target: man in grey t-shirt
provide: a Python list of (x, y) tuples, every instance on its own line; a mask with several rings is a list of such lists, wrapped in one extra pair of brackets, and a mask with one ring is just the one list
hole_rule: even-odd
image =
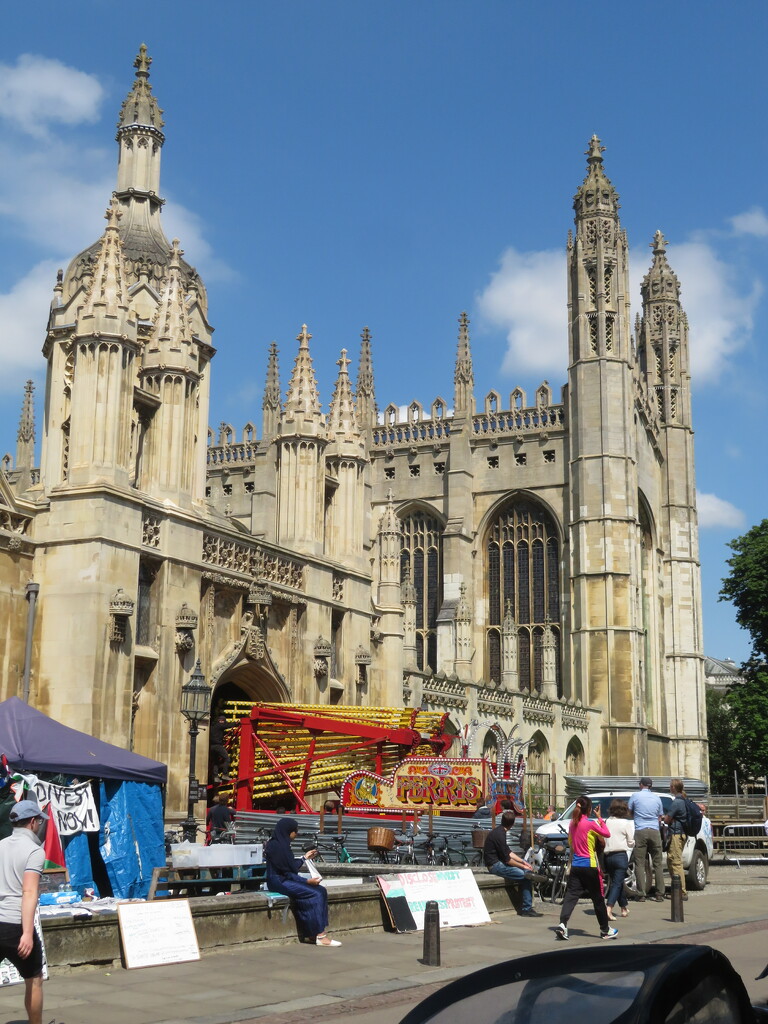
[(640, 894), (639, 899), (644, 901), (646, 890), (646, 852), (651, 857), (655, 880), (655, 898), (657, 902), (664, 902), (665, 884), (662, 859), (662, 843), (659, 825), (659, 821), (664, 812), (661, 799), (651, 791), (652, 779), (645, 776), (639, 780), (639, 790), (630, 797), (628, 805), (635, 824), (635, 843), (634, 858), (637, 887)]
[(12, 835), (0, 841), (0, 959), (7, 958), (17, 969), (26, 982), (25, 1005), (29, 1024), (42, 1024), (43, 1000), (42, 948), (34, 927), (34, 920), (38, 902), (40, 876), (45, 862), (42, 839), (47, 818), (34, 800), (20, 800), (13, 806), (9, 816), (13, 829)]

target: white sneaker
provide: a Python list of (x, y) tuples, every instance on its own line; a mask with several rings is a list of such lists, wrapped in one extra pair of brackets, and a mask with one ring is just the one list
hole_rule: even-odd
[(618, 928), (609, 928), (608, 932), (601, 933), (601, 939), (612, 939), (617, 938), (618, 934)]
[(568, 927), (564, 924), (560, 923), (555, 929), (555, 935), (556, 939), (563, 940), (568, 940), (569, 937), (568, 932)]

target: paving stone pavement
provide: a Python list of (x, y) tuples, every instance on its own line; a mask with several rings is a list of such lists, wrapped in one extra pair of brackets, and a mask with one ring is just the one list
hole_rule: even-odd
[[(493, 924), (475, 928), (445, 929), (441, 934), (442, 960), (440, 969), (421, 966), (422, 934), (399, 935), (365, 930), (339, 935), (344, 944), (338, 949), (301, 945), (254, 943), (204, 952), (200, 962), (127, 971), (119, 967), (57, 970), (46, 985), (44, 1021), (59, 1024), (297, 1024), (311, 1019), (326, 1024), (390, 1024), (397, 1024), (408, 1010), (445, 983), (491, 963), (554, 948), (553, 930), (558, 921), (559, 907), (537, 903), (544, 916), (538, 920), (522, 919), (510, 912), (494, 915)], [(713, 867), (705, 893), (691, 893), (682, 925), (670, 922), (670, 902), (631, 904), (631, 916), (618, 922), (620, 942), (705, 942), (723, 951), (742, 975), (753, 1002), (768, 1002), (768, 979), (754, 980), (768, 961), (768, 866), (737, 869)], [(571, 945), (594, 945), (599, 931), (590, 904), (580, 903), (570, 920)], [(15, 986), (0, 993), (0, 1024), (24, 1024), (23, 990)]]

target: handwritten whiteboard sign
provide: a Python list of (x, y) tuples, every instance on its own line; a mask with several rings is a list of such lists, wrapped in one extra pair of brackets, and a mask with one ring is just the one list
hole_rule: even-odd
[(449, 927), (490, 923), (490, 917), (472, 872), (472, 870), (447, 869), (427, 872), (413, 871), (378, 880), (386, 899), (396, 895), (404, 896), (418, 930), (423, 930), (426, 903), (432, 899), (438, 903), (441, 927)]
[(199, 947), (188, 899), (157, 902), (119, 904), (117, 909), (125, 963), (127, 969), (191, 961), (200, 959)]

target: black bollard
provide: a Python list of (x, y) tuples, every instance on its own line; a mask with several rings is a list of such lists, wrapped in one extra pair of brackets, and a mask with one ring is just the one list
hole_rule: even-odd
[(671, 921), (680, 923), (684, 922), (684, 915), (682, 895), (682, 885), (681, 880), (677, 874), (672, 874), (671, 879)]
[(424, 921), (423, 955), (422, 963), (427, 966), (439, 967), (441, 962), (440, 949), (440, 923), (438, 902), (431, 900), (426, 902)]

